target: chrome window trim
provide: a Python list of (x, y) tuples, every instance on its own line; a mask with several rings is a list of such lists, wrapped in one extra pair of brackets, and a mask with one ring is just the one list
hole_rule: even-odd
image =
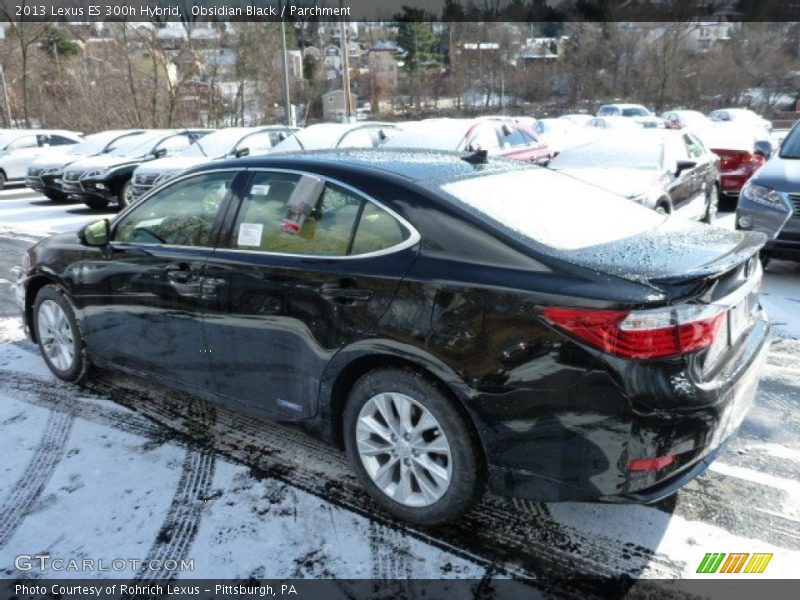
[(120, 220), (133, 210), (146, 202), (153, 193), (171, 186), (191, 177), (213, 173), (228, 172), (276, 172), (302, 176), (307, 175), (319, 177), (352, 192), (358, 197), (372, 203), (388, 213), (402, 225), (410, 234), (408, 238), (399, 244), (377, 251), (353, 255), (326, 255), (273, 252), (262, 250), (249, 250), (221, 247), (172, 245), (168, 244), (153, 244), (109, 241), (110, 245), (116, 244), (131, 247), (191, 249), (209, 249), (219, 251), (266, 256), (291, 257), (305, 259), (340, 260), (353, 260), (377, 257), (395, 253), (412, 247), (421, 241), (421, 236), (415, 227), (399, 214), (376, 199), (350, 185), (333, 178), (306, 171), (276, 167), (250, 167), (246, 168), (228, 167), (184, 174), (169, 180), (162, 186), (149, 190), (143, 198), (116, 215), (111, 221), (112, 237)]

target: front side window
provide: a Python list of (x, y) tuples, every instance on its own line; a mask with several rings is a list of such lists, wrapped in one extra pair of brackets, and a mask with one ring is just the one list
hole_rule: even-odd
[(346, 134), (336, 146), (340, 148), (370, 148), (374, 147), (375, 143), (371, 130), (367, 129), (357, 129)]
[(37, 140), (37, 136), (25, 136), (17, 139), (7, 146), (9, 150), (17, 150), (21, 149), (34, 148), (38, 146)]
[(178, 152), (187, 148), (191, 145), (191, 141), (187, 135), (177, 135), (165, 139), (157, 145), (156, 150), (165, 149), (169, 155), (170, 154)]
[(236, 219), (230, 242), (232, 248), (287, 254), (326, 256), (345, 256), (374, 252), (397, 245), (409, 237), (409, 232), (389, 213), (351, 191), (326, 181), (315, 203), (298, 227), (292, 227), (291, 209), (301, 177), (295, 174), (260, 172), (254, 174)]
[(266, 154), (279, 141), (275, 141), (276, 132), (263, 131), (250, 134), (237, 143), (233, 151), (234, 155), (238, 151), (247, 148), (250, 156), (261, 155)]
[(186, 246), (209, 247), (213, 245), (212, 234), (215, 221), (233, 180), (236, 176), (236, 172), (218, 172), (198, 175), (178, 182), (157, 192), (122, 218), (115, 228), (112, 241), (124, 243), (155, 244)]
[(479, 125), (472, 134), (467, 144), (467, 150), (481, 150), (491, 151), (499, 149), (500, 145), (497, 133), (493, 125)]

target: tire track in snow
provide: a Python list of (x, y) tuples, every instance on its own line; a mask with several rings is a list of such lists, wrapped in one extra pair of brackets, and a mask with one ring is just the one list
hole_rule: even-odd
[[(163, 438), (165, 430), (151, 420), (142, 417), (131, 412), (125, 412), (112, 408), (106, 408), (93, 403), (81, 401), (80, 396), (76, 397), (76, 391), (83, 392), (82, 388), (40, 379), (19, 372), (0, 369), (0, 393), (7, 392), (17, 400), (56, 412), (66, 414), (142, 437), (153, 439)], [(101, 399), (111, 400), (107, 398), (100, 394)]]
[(209, 498), (214, 473), (215, 457), (211, 449), (196, 449), (190, 448), (185, 455), (181, 476), (171, 503), (156, 538), (135, 578), (138, 581), (173, 580), (178, 572), (163, 570), (148, 570), (148, 565), (156, 561), (162, 565), (168, 560), (180, 561), (188, 559), (189, 552), (199, 527), (203, 511), (203, 502)]
[(164, 521), (135, 579), (139, 581), (172, 581), (179, 572), (164, 570), (148, 570), (148, 566), (155, 562), (162, 565), (168, 560), (180, 562), (189, 558), (189, 551), (198, 531), (204, 510), (204, 505), (210, 496), (213, 479), (216, 454), (208, 436), (213, 436), (212, 430), (216, 415), (216, 411), (212, 405), (205, 404), (189, 406), (199, 430), (193, 432), (195, 438), (200, 440), (201, 446), (194, 445), (188, 448), (183, 463), (181, 475)]
[(38, 445), (23, 474), (15, 483), (11, 491), (0, 504), (0, 547), (4, 546), (10, 539), (29, 513), (35, 502), (52, 476), (55, 469), (65, 454), (67, 444), (74, 420), (72, 412), (51, 411)]
[[(481, 565), (501, 564), (498, 573), (514, 576), (563, 578), (565, 573), (575, 576), (618, 579), (636, 575), (644, 569), (660, 577), (676, 577), (683, 571), (684, 565), (647, 548), (583, 532), (573, 527), (555, 522), (544, 505), (537, 505), (538, 518), (526, 523), (513, 503), (505, 498), (489, 497), (457, 523), (434, 529), (413, 528), (393, 521), (378, 509), (357, 483), (342, 453), (298, 428), (261, 421), (218, 407), (213, 439), (217, 451), (236, 462), (250, 466), (259, 475), (270, 476), (372, 519), (385, 528), (419, 539)], [(147, 382), (122, 375), (109, 373), (102, 383), (120, 403), (153, 419), (183, 436), (201, 429), (191, 416), (204, 401), (178, 393), (166, 395)], [(587, 591), (596, 589), (596, 583), (584, 579)], [(392, 569), (378, 561), (377, 570)]]

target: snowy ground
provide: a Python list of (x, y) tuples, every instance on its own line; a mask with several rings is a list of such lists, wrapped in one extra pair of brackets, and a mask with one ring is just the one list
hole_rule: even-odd
[[(706, 552), (773, 552), (774, 556), (762, 577), (796, 578), (800, 544), (800, 265), (777, 261), (769, 267), (763, 293), (779, 338), (774, 343), (756, 403), (740, 432), (710, 470), (671, 499), (655, 507), (577, 503), (541, 504), (490, 497), (458, 524), (431, 530), (407, 528), (380, 514), (356, 484), (343, 455), (294, 428), (259, 422), (128, 377), (107, 375), (83, 389), (56, 382), (22, 332), (10, 291), (10, 270), (28, 243), (50, 231), (66, 231), (102, 215), (75, 204), (52, 204), (21, 188), (0, 192), (0, 577), (47, 576), (57, 573), (22, 573), (14, 568), (15, 556), (45, 552), (56, 558), (194, 559), (194, 572), (178, 572), (176, 577), (265, 578), (303, 577), (382, 578), (584, 577), (588, 576), (661, 578), (692, 577)], [(172, 577), (175, 573), (129, 571), (120, 573), (96, 572), (94, 576)], [(579, 597), (591, 597), (596, 591), (587, 579), (570, 583), (581, 588)], [(732, 215), (724, 215), (721, 222), (731, 227)], [(555, 583), (536, 583), (548, 592)]]

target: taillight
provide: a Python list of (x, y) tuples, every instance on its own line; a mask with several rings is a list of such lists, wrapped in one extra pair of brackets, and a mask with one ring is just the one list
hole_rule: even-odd
[(668, 455), (660, 457), (640, 459), (635, 459), (630, 461), (627, 466), (627, 471), (653, 471), (661, 469), (675, 463), (675, 455)]
[(747, 151), (725, 150), (720, 150), (716, 149), (712, 151), (720, 157), (720, 169), (723, 171), (733, 171), (737, 170), (742, 166), (755, 162), (755, 158), (754, 155)]
[(581, 308), (551, 307), (544, 310), (544, 318), (558, 328), (594, 347), (613, 355), (633, 359), (647, 359), (673, 357), (703, 349), (712, 345), (723, 321), (724, 309), (717, 306), (684, 305), (677, 307), (667, 307), (662, 309), (635, 311), (602, 310)]

